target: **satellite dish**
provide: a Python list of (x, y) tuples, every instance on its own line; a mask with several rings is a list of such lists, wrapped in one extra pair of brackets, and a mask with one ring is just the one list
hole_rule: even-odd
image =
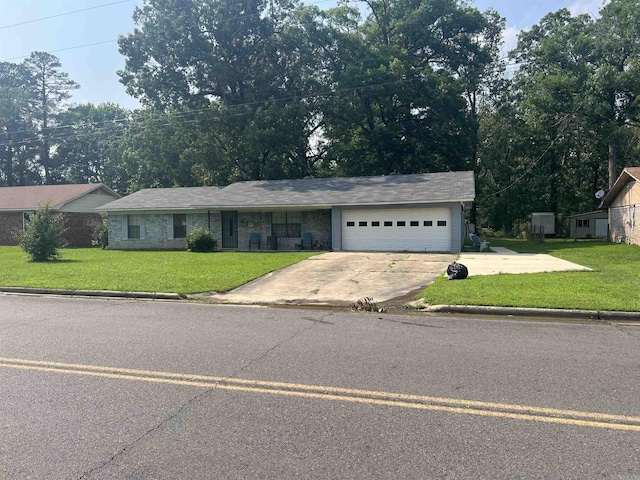
[(595, 194), (596, 199), (602, 199), (605, 195), (605, 191), (603, 189), (599, 189)]

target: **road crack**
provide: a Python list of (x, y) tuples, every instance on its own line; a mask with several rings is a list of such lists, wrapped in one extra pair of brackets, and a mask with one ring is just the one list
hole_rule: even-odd
[[(202, 391), (183, 404), (170, 415), (125, 446), (100, 465), (93, 468), (83, 473), (77, 480), (81, 480), (89, 478), (92, 474), (101, 470), (113, 462), (146, 438), (169, 425), (175, 420), (180, 418), (189, 411), (190, 408), (206, 396), (217, 389), (218, 381), (213, 386)], [(233, 373), (233, 377), (237, 376), (253, 365), (266, 357), (272, 352), (283, 345), (317, 326), (317, 324), (323, 324), (330, 323), (323, 319), (335, 314), (335, 312), (330, 312), (323, 315), (318, 319), (314, 319), (310, 324), (290, 335), (281, 341), (266, 350), (260, 355), (252, 359)], [(303, 320), (310, 320), (308, 317)]]
[(324, 319), (335, 314), (335, 312), (330, 312), (323, 315), (318, 319), (314, 320), (310, 320), (309, 318), (304, 318), (304, 320), (310, 321), (311, 324), (294, 333), (268, 349), (259, 356), (252, 359), (243, 366), (233, 373), (233, 376), (237, 376), (255, 364), (268, 356), (269, 354), (283, 345), (314, 328), (319, 324), (324, 324), (331, 323), (324, 320)]

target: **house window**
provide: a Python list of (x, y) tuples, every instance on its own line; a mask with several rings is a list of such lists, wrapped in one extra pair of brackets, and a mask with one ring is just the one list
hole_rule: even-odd
[(410, 224), (410, 226), (419, 226), (419, 222), (417, 221), (411, 221)]
[(441, 220), (437, 222), (437, 226), (445, 227), (447, 224), (447, 222), (443, 220)]
[(578, 219), (577, 222), (577, 227), (582, 227), (587, 228), (590, 226), (589, 223), (589, 219)]
[(371, 224), (372, 227), (378, 227), (380, 226), (380, 222), (378, 221), (372, 221)]
[(429, 220), (430, 221), (424, 221), (423, 225), (426, 227), (429, 227), (433, 226), (433, 221)]
[(292, 238), (301, 237), (301, 217), (300, 212), (272, 212), (272, 234), (277, 237), (286, 238)]
[(23, 230), (25, 229), (27, 224), (29, 223), (31, 215), (35, 212), (23, 212)]
[(353, 227), (355, 226), (355, 222), (353, 221), (348, 221), (347, 223), (347, 227)]
[(140, 227), (141, 223), (140, 215), (127, 215), (128, 237), (130, 239), (140, 239)]
[(397, 221), (397, 225), (398, 227), (402, 226), (402, 227), (406, 226), (406, 222), (404, 221)]
[(187, 225), (186, 214), (173, 214), (173, 238), (185, 238), (186, 236)]
[(367, 225), (367, 221), (360, 221), (359, 224), (359, 226), (364, 227), (368, 226)]

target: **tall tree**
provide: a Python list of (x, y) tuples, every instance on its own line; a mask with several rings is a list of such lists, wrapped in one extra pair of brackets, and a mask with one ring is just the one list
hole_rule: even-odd
[(220, 144), (225, 151), (231, 177), (226, 180), (257, 178), (281, 178), (285, 176), (303, 176), (308, 174), (312, 157), (309, 140), (318, 127), (312, 99), (317, 83), (313, 78), (313, 56), (307, 53), (302, 20), (293, 14), (295, 4), (287, 0), (202, 1), (188, 0), (147, 0), (142, 8), (135, 9), (134, 19), (139, 26), (134, 33), (120, 40), (120, 49), (126, 58), (125, 69), (119, 73), (129, 92), (148, 106), (167, 111), (190, 109), (195, 112), (213, 109), (216, 113), (210, 127), (227, 140)]
[(71, 97), (71, 91), (80, 87), (77, 83), (71, 80), (66, 72), (61, 71), (61, 63), (57, 57), (46, 52), (34, 52), (23, 62), (28, 74), (29, 82), (27, 86), (32, 96), (33, 115), (37, 122), (41, 139), (39, 163), (43, 170), (46, 184), (53, 183), (51, 160), (51, 127), (56, 125), (58, 116), (64, 107), (64, 101)]
[[(599, 110), (602, 132), (607, 140), (608, 156), (609, 188), (617, 178), (619, 158), (625, 158), (624, 152), (621, 148), (629, 134), (629, 129), (640, 129), (640, 0), (609, 0), (601, 11), (601, 17), (598, 21), (596, 32), (596, 43), (597, 67), (591, 80), (590, 85), (601, 106)], [(627, 156), (626, 161), (634, 161)]]
[(62, 181), (72, 183), (92, 183), (103, 182), (120, 193), (127, 192), (129, 178), (122, 159), (123, 151), (123, 137), (130, 119), (130, 111), (110, 102), (97, 105), (87, 103), (74, 106), (59, 115), (56, 132), (52, 136), (52, 140), (56, 142), (56, 148), (52, 155), (52, 168)]
[(520, 34), (518, 46), (511, 55), (522, 64), (514, 82), (519, 100), (519, 110), (533, 139), (523, 160), (531, 166), (528, 170), (532, 173), (527, 180), (538, 199), (543, 199), (542, 208), (549, 211), (575, 213), (571, 211), (579, 205), (570, 205), (585, 178), (591, 179), (601, 174), (601, 159), (585, 154), (597, 147), (598, 136), (586, 136), (590, 143), (583, 141), (585, 133), (591, 132), (595, 128), (590, 117), (593, 99), (588, 93), (588, 82), (594, 71), (594, 20), (587, 15), (574, 16), (565, 8), (546, 16), (529, 31)]
[(36, 139), (36, 128), (32, 114), (32, 97), (29, 91), (25, 86), (29, 84), (30, 79), (29, 74), (22, 64), (0, 62), (0, 183), (8, 186), (41, 183), (34, 164), (37, 154), (33, 146)]
[[(327, 114), (327, 137), (332, 146), (330, 159), (345, 174), (367, 174), (406, 173), (471, 168), (475, 153), (476, 127), (474, 95), (482, 88), (483, 79), (496, 61), (498, 40), (503, 21), (493, 13), (481, 14), (478, 10), (461, 5), (454, 0), (438, 0), (427, 2), (419, 0), (367, 0), (369, 14), (356, 33), (340, 25), (345, 33), (339, 47), (341, 65), (332, 71), (332, 80), (340, 94), (334, 106)], [(338, 19), (345, 18), (340, 10)]]

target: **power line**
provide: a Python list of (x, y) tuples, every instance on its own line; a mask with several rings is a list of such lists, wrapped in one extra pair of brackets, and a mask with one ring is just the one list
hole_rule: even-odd
[[(543, 152), (539, 155), (537, 159), (529, 165), (527, 165), (523, 173), (507, 186), (491, 194), (493, 196), (497, 196), (513, 187), (525, 178), (540, 162), (555, 144), (559, 137), (559, 135), (550, 141), (549, 145), (545, 148)], [(568, 127), (569, 121), (564, 122), (563, 123), (561, 119), (562, 125), (559, 134), (564, 132)], [(573, 117), (578, 111), (581, 108), (579, 107), (573, 111), (571, 115), (566, 115), (563, 120)]]
[(83, 12), (114, 5), (123, 3), (127, 3), (132, 0), (121, 0), (114, 2), (95, 6), (77, 10), (62, 13), (50, 16), (25, 21), (8, 25), (0, 26), (0, 30), (42, 21), (78, 13)]
[[(47, 51), (46, 53), (55, 53), (65, 51), (95, 46), (117, 42), (117, 40), (108, 40), (104, 41), (86, 44), (81, 45), (77, 46), (69, 47)], [(22, 56), (14, 57), (2, 60), (2, 62), (7, 62), (27, 58), (30, 56), (28, 55), (24, 55)]]
[[(52, 50), (45, 51), (47, 53), (54, 53), (72, 50), (118, 42), (118, 38), (113, 40), (109, 40), (84, 44)], [(113, 3), (81, 10), (75, 11), (35, 20), (22, 23), (29, 23), (74, 13), (92, 9), (131, 1), (132, 0), (122, 0)], [(261, 16), (260, 12), (255, 14), (249, 14), (223, 19), (222, 22), (228, 22), (252, 17)], [(0, 60), (0, 62), (5, 62), (23, 59), (29, 57), (29, 55), (23, 55)], [(333, 0), (315, 0), (317, 1), (307, 3), (304, 5), (315, 5), (335, 1)], [(186, 28), (174, 28), (176, 29), (166, 30), (162, 33), (175, 32), (182, 30), (186, 30)], [(2, 27), (0, 29), (7, 28), (20, 24), (15, 24)], [(361, 1), (359, 0), (349, 0), (352, 1)]]
[[(309, 95), (294, 95), (275, 99), (261, 100), (226, 106), (228, 111), (238, 110), (242, 108), (293, 101), (311, 100), (316, 98), (332, 96), (374, 88), (416, 81), (420, 78), (412, 78), (364, 85), (327, 91)], [(50, 132), (54, 132), (53, 135), (46, 135), (46, 139), (60, 140), (74, 137), (77, 132), (69, 132), (68, 136), (65, 132), (55, 133), (56, 131), (68, 129), (102, 125), (105, 130), (108, 125), (114, 125), (119, 123), (132, 122), (145, 118), (147, 114), (143, 112), (138, 115), (96, 122), (91, 122), (73, 125), (59, 125), (46, 128)], [(23, 145), (40, 141), (45, 137), (39, 132), (34, 134), (32, 130), (10, 131), (11, 135), (26, 134), (33, 134), (25, 139), (0, 142), (0, 146), (17, 145)], [(212, 112), (210, 106), (200, 109), (163, 113), (161, 120), (174, 119), (195, 114)], [(252, 111), (247, 112), (231, 113), (232, 117), (246, 116), (255, 113)], [(211, 120), (223, 119), (222, 115), (215, 115)], [(195, 119), (182, 122), (185, 123), (193, 123), (199, 120)], [(171, 123), (162, 123), (157, 126), (169, 126)], [(99, 128), (87, 133), (99, 133)]]

